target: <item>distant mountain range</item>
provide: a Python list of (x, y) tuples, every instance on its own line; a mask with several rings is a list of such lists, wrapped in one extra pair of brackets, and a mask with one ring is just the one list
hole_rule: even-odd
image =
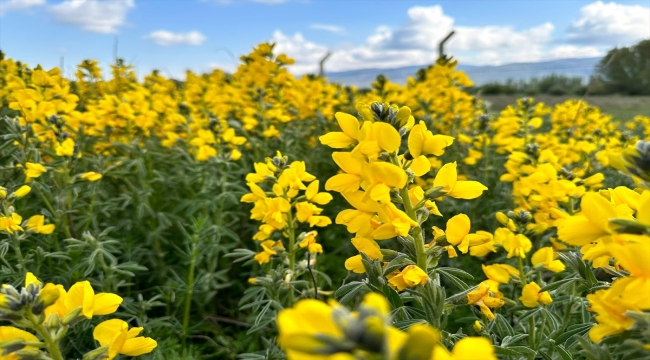
[[(488, 66), (458, 65), (458, 69), (464, 71), (477, 86), (492, 82), (498, 82), (502, 83), (510, 79), (516, 81), (542, 77), (553, 74), (583, 78), (586, 82), (600, 60), (599, 56), (589, 58), (572, 58), (538, 62), (516, 63), (494, 66)], [(368, 88), (378, 75), (382, 74), (395, 83), (405, 84), (408, 76), (412, 76), (420, 69), (429, 64), (386, 69), (364, 69), (336, 72), (325, 72), (329, 81), (348, 85), (352, 85), (362, 88)]]

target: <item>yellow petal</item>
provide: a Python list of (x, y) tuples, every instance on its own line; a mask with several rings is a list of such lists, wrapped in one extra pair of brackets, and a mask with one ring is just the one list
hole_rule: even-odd
[(411, 164), (410, 168), (416, 176), (422, 176), (429, 172), (431, 168), (431, 166), (430, 162), (426, 156), (422, 155), (416, 158), (415, 158)]
[(458, 181), (455, 185), (452, 190), (448, 195), (455, 198), (464, 199), (474, 199), (480, 196), (482, 192), (489, 189), (479, 182), (475, 181)]
[(31, 284), (32, 284), (35, 286), (42, 284), (36, 277), (33, 273), (29, 272), (26, 273), (25, 282), (25, 287), (26, 287)]
[(329, 191), (335, 191), (343, 193), (350, 193), (359, 190), (360, 185), (362, 180), (360, 176), (352, 174), (338, 174), (328, 179), (325, 185), (325, 189)]
[(144, 354), (150, 353), (157, 345), (156, 341), (148, 337), (135, 337), (137, 338), (127, 339), (121, 349), (120, 353), (127, 356), (138, 356)]
[(118, 319), (111, 319), (103, 322), (99, 324), (94, 328), (93, 333), (93, 338), (99, 342), (101, 346), (104, 346), (110, 344), (120, 332), (124, 329), (128, 328), (127, 323), (122, 320)]
[(393, 164), (385, 162), (373, 162), (370, 166), (370, 170), (373, 176), (378, 179), (383, 183), (391, 187), (399, 189), (403, 188), (406, 184), (407, 178), (406, 174), (402, 168)]
[(434, 180), (433, 185), (435, 187), (439, 186), (443, 186), (446, 191), (451, 191), (455, 187), (457, 180), (457, 166), (456, 162), (452, 162), (454, 163), (449, 163), (444, 165), (438, 172)]
[(359, 135), (359, 130), (360, 126), (359, 122), (357, 118), (349, 114), (341, 112), (336, 112), (335, 117), (344, 134), (345, 133), (348, 136), (353, 139), (358, 139)]
[(68, 312), (80, 307), (82, 308), (82, 314), (88, 319), (92, 318), (94, 305), (94, 292), (89, 282), (87, 281), (80, 281), (71, 286), (65, 300), (65, 305)]
[(373, 137), (378, 144), (381, 149), (390, 153), (394, 152), (400, 147), (401, 143), (401, 138), (397, 130), (391, 125), (387, 123), (377, 122), (373, 124), (372, 129)]
[(355, 143), (356, 140), (342, 132), (330, 132), (330, 133), (323, 135), (319, 137), (319, 141), (324, 145), (329, 146), (333, 148), (345, 148)]
[(93, 311), (93, 315), (106, 315), (115, 312), (123, 300), (120, 296), (110, 293), (100, 293), (95, 295)]
[(447, 237), (448, 242), (453, 245), (458, 245), (464, 238), (469, 233), (471, 224), (468, 216), (464, 214), (459, 214), (449, 219), (447, 223), (447, 227), (445, 232)]
[(608, 224), (609, 220), (617, 217), (615, 208), (613, 204), (598, 193), (586, 193), (581, 200), (581, 213), (588, 218), (592, 225), (600, 229), (604, 232), (608, 232)]

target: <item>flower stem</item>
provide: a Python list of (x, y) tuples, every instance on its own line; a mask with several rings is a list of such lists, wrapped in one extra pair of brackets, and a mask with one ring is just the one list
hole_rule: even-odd
[[(292, 277), (293, 277), (295, 270), (295, 231), (294, 226), (293, 215), (291, 209), (287, 213), (287, 225), (288, 229), (287, 229), (289, 237), (289, 270)], [(289, 287), (289, 302), (290, 302), (289, 306), (293, 306), (294, 302), (294, 296), (293, 287)]]
[(53, 360), (65, 360), (62, 354), (58, 343), (50, 334), (45, 328), (38, 320), (38, 319), (30, 310), (28, 317), (33, 329), (42, 337), (48, 351)]
[(182, 328), (184, 333), (182, 334), (187, 335), (188, 330), (189, 326), (189, 322), (193, 292), (194, 283), (195, 279), (195, 274), (196, 260), (198, 256), (198, 249), (197, 245), (198, 241), (198, 235), (193, 235), (191, 243), (191, 258), (188, 276), (186, 298), (185, 305)]
[[(426, 250), (424, 244), (424, 240), (421, 227), (419, 226), (414, 228), (413, 232), (413, 236), (416, 253), (417, 262), (417, 266), (426, 272), (427, 270), (427, 257)], [(409, 191), (405, 188), (399, 190), (405, 210), (408, 216), (412, 219), (417, 222), (417, 216), (414, 209), (409, 196), (408, 192)]]

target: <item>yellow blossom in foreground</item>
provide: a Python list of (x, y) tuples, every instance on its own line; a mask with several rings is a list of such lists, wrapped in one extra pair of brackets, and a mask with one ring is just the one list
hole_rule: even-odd
[(427, 273), (416, 265), (408, 265), (403, 269), (396, 274), (391, 276), (388, 281), (389, 284), (401, 291), (407, 288), (415, 287), (415, 286), (424, 284), (428, 281), (429, 277)]
[(507, 238), (503, 243), (504, 248), (508, 253), (507, 258), (518, 257), (525, 258), (527, 253), (531, 250), (532, 246), (532, 242), (523, 234), (518, 234)]
[(506, 284), (510, 282), (510, 275), (519, 276), (519, 270), (509, 265), (505, 264), (495, 264), (491, 265), (482, 265), (482, 268), (487, 277), (491, 280), (496, 281), (499, 283)]
[(562, 271), (565, 269), (565, 265), (559, 260), (556, 260), (557, 255), (554, 251), (552, 247), (542, 247), (531, 256), (531, 261), (534, 266), (543, 266), (544, 268), (557, 273)]
[(490, 286), (484, 283), (480, 283), (477, 288), (473, 290), (467, 294), (468, 304), (471, 305), (478, 305), (481, 311), (489, 320), (493, 320), (495, 317), (490, 308), (497, 308), (502, 306), (506, 303), (501, 299), (495, 298), (490, 295)]
[[(384, 259), (379, 246), (375, 240), (369, 238), (357, 237), (351, 240), (352, 243), (359, 252), (367, 255), (371, 260), (378, 259), (381, 261)], [(350, 271), (360, 274), (366, 272), (362, 262), (362, 255), (357, 255), (349, 258), (345, 261), (345, 268)]]
[(73, 155), (74, 154), (74, 150), (75, 142), (71, 138), (67, 138), (67, 139), (63, 141), (63, 143), (56, 142), (55, 147), (56, 155), (59, 156), (64, 156), (69, 157)]
[(462, 199), (474, 199), (481, 195), (483, 191), (489, 189), (479, 182), (475, 181), (458, 181), (457, 168), (456, 162), (452, 162), (444, 165), (438, 172), (433, 182), (433, 187), (442, 186), (446, 196)]
[(44, 215), (33, 215), (28, 221), (26, 225), (27, 230), (32, 230), (37, 233), (42, 234), (51, 234), (55, 228), (55, 224), (50, 224), (44, 225)]
[(276, 255), (278, 253), (273, 249), (274, 247), (278, 248), (282, 247), (282, 243), (279, 241), (270, 240), (266, 240), (260, 243), (263, 250), (255, 255), (254, 258), (259, 264), (264, 264), (269, 262), (272, 255)]
[(77, 308), (81, 308), (81, 314), (89, 319), (96, 315), (107, 315), (115, 312), (123, 300), (120, 296), (110, 293), (100, 293), (96, 294), (88, 281), (82, 281), (76, 283), (66, 292), (62, 285), (56, 285), (60, 293), (58, 300), (51, 306), (45, 309), (46, 318), (53, 314), (57, 314), (61, 318)]
[(323, 252), (322, 247), (322, 245), (317, 243), (315, 237), (319, 234), (315, 231), (310, 231), (304, 235), (304, 238), (298, 244), (300, 248), (308, 248), (309, 253), (321, 253)]
[(447, 352), (443, 347), (436, 347), (432, 356), (431, 359), (440, 360), (497, 360), (494, 349), (491, 343), (488, 339), (481, 337), (468, 337), (462, 339), (456, 343), (451, 353)]
[(518, 298), (522, 303), (524, 305), (528, 307), (537, 307), (540, 303), (545, 304), (549, 304), (553, 301), (548, 291), (540, 292), (541, 288), (536, 282), (532, 282), (525, 285), (522, 290), (522, 296)]
[(28, 180), (27, 181), (31, 180), (31, 179), (40, 177), (43, 173), (48, 172), (42, 164), (36, 163), (27, 162), (25, 167), (24, 172)]
[(88, 172), (81, 174), (80, 177), (82, 180), (86, 180), (92, 182), (100, 180), (102, 178), (102, 174), (94, 172)]
[(137, 356), (149, 353), (157, 346), (157, 342), (149, 337), (142, 337), (138, 336), (143, 329), (142, 327), (135, 327), (128, 330), (128, 325), (125, 321), (118, 319), (111, 319), (98, 324), (93, 331), (93, 336), (103, 347), (107, 347), (108, 359), (113, 359), (119, 354), (130, 356)]
[(12, 196), (14, 196), (17, 198), (21, 198), (25, 196), (31, 192), (31, 187), (26, 185), (24, 185), (22, 186), (13, 192)]
[(22, 221), (22, 217), (18, 214), (14, 212), (10, 217), (0, 217), (0, 231), (6, 231), (12, 235), (15, 231), (23, 231), (23, 229), (20, 225)]

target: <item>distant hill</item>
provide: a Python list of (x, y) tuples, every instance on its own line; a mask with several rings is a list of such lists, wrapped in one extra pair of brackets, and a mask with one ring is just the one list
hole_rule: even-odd
[[(600, 60), (601, 57), (573, 58), (539, 62), (516, 63), (494, 66), (487, 66), (459, 65), (457, 69), (464, 70), (477, 86), (492, 82), (498, 82), (502, 83), (510, 79), (517, 81), (554, 74), (572, 77), (581, 77), (586, 81), (593, 72), (596, 65)], [(360, 87), (369, 87), (379, 74), (383, 74), (393, 82), (400, 84), (405, 84), (408, 77), (413, 75), (420, 69), (430, 64), (387, 69), (365, 69), (336, 72), (325, 72), (329, 81)]]

